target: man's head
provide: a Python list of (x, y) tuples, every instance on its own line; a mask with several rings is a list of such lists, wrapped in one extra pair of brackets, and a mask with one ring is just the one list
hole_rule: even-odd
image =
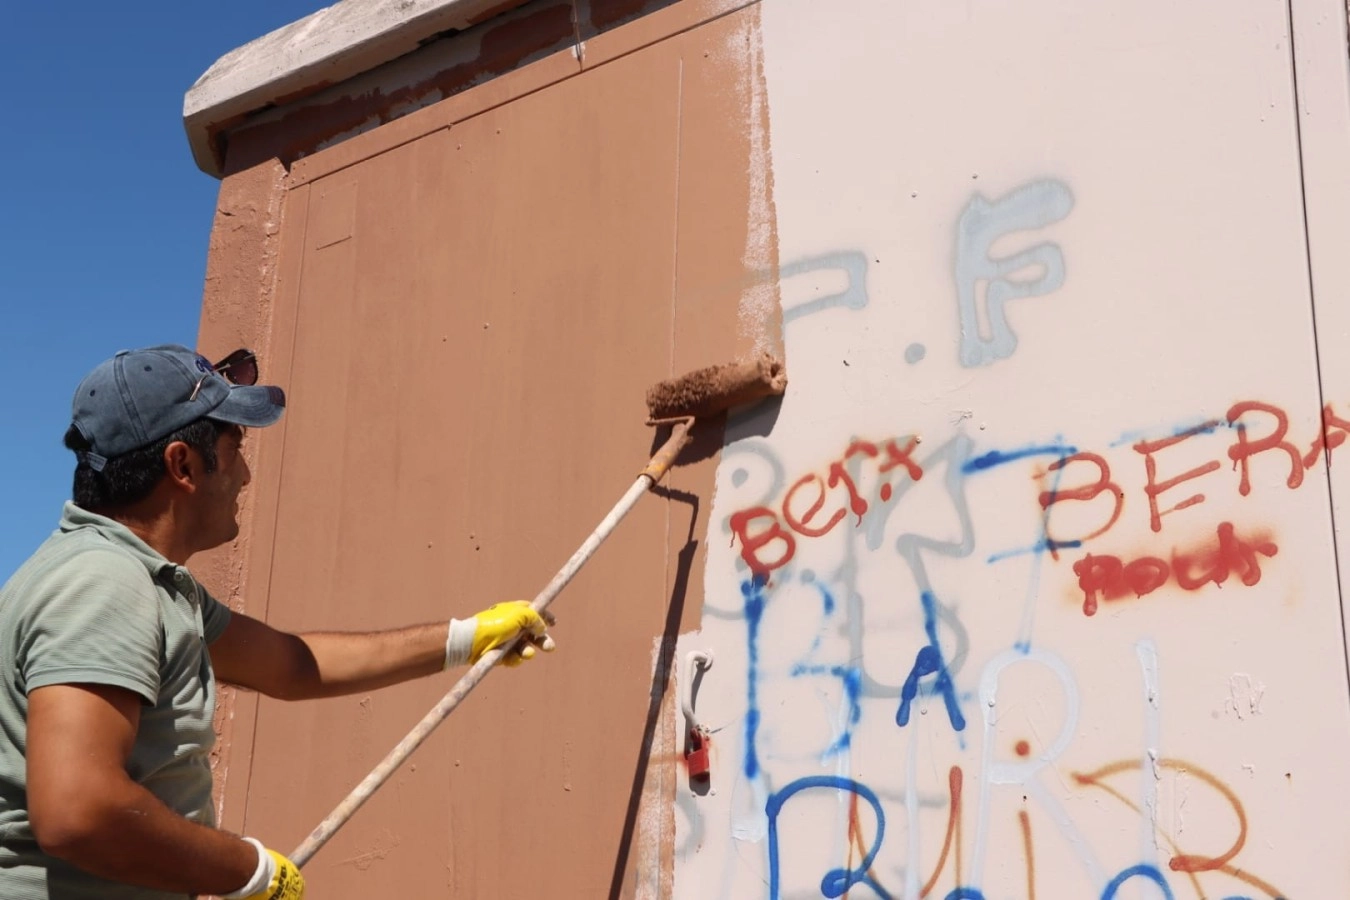
[(239, 449), (245, 428), (271, 425), (282, 416), (286, 399), (279, 387), (256, 385), (257, 367), (252, 354), (242, 350), (216, 366), (185, 346), (167, 345), (133, 351), (123, 351), (96, 367), (77, 387), (65, 443), (77, 456), (73, 500), (82, 507), (112, 515), (142, 503), (160, 490), (176, 501), (199, 530), (197, 550), (232, 539), (237, 531), (234, 521), (238, 493), (250, 476)]

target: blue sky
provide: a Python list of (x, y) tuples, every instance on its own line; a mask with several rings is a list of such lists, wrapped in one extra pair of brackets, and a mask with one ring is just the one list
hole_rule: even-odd
[(5, 4), (0, 31), (0, 84), (5, 85), (6, 105), (0, 120), (0, 321), (3, 325), (0, 381), (0, 583), (5, 580), (54, 527), (70, 490), (73, 457), (62, 445), (74, 387), (89, 369), (118, 350), (167, 342), (196, 343), (209, 233), (219, 182), (195, 168), (181, 122), (184, 93), (213, 62), (232, 49), (330, 4), (295, 0), (231, 0), (227, 3), (159, 0), (124, 4), (78, 1)]

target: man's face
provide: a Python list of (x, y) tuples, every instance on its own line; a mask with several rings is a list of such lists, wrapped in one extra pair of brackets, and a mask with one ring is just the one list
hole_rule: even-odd
[(245, 433), (243, 428), (231, 426), (218, 437), (216, 444), (217, 465), (215, 471), (203, 477), (198, 508), (199, 516), (197, 527), (202, 549), (209, 549), (226, 543), (237, 537), (239, 530), (237, 519), (239, 509), (238, 500), (241, 490), (251, 481), (251, 473), (242, 451)]

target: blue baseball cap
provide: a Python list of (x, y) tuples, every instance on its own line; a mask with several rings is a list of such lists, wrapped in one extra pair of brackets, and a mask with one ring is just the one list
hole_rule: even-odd
[(230, 384), (205, 357), (186, 347), (172, 344), (131, 351), (123, 350), (91, 371), (78, 386), (72, 404), (72, 423), (91, 447), (78, 455), (99, 472), (109, 460), (154, 442), (202, 417), (246, 427), (265, 427), (278, 421), (284, 412), (285, 396), (281, 388), (275, 386)]

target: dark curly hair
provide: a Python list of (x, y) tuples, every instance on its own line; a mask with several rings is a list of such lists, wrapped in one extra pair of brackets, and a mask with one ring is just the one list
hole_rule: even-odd
[(203, 417), (152, 443), (107, 460), (102, 471), (96, 471), (78, 454), (90, 449), (90, 444), (73, 424), (64, 436), (65, 447), (76, 452), (78, 460), (73, 479), (72, 498), (75, 504), (87, 510), (115, 510), (132, 505), (148, 497), (165, 473), (164, 453), (169, 444), (179, 440), (197, 451), (203, 457), (207, 472), (214, 472), (217, 466), (216, 445), (219, 436), (234, 426)]

